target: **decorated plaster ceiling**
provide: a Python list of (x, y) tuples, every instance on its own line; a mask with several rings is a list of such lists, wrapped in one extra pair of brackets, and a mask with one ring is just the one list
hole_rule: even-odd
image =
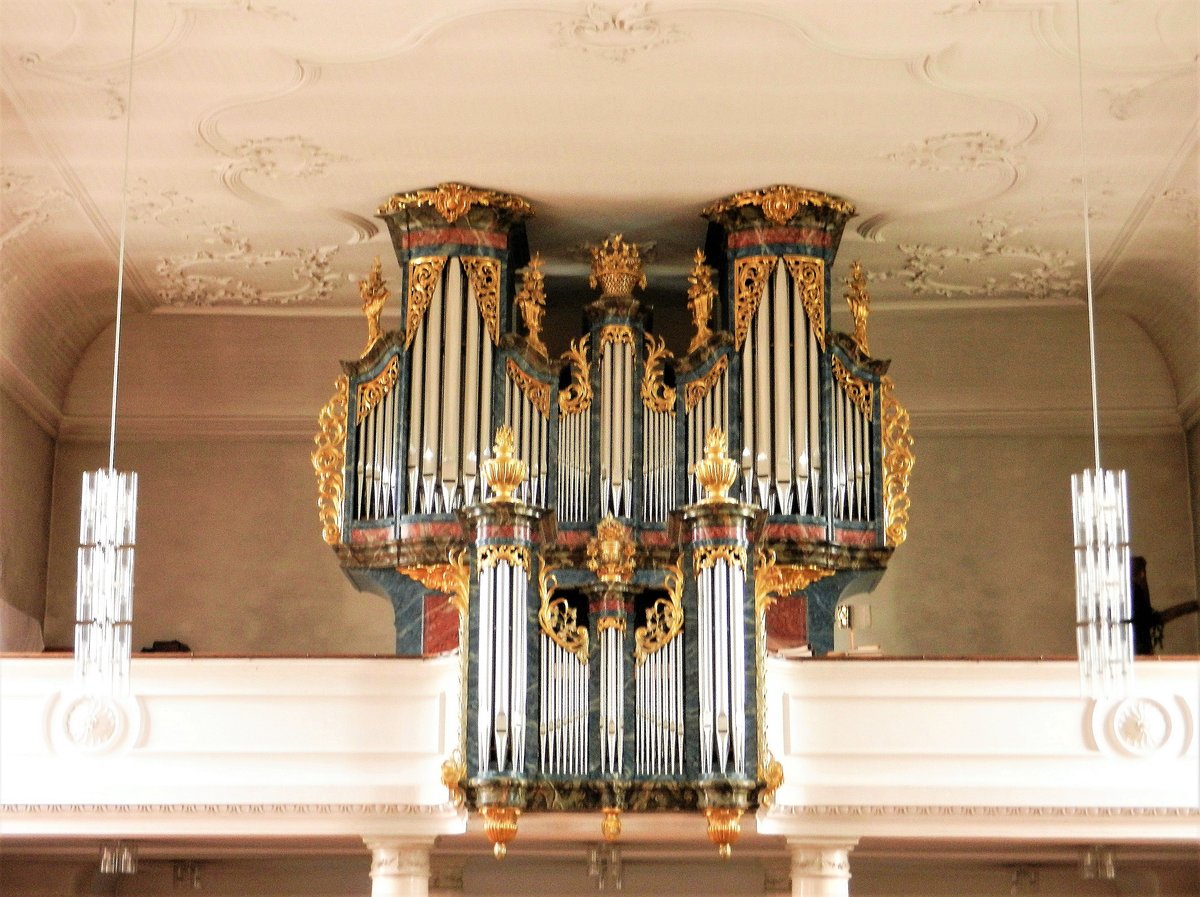
[[(785, 181), (841, 195), (859, 208), (843, 241), (836, 278), (858, 257), (870, 274), (876, 310), (1059, 307), (1083, 302), (1082, 177), (1075, 7), (1071, 0), (862, 0), (858, 2), (504, 3), (455, 0), (439, 3), (218, 0), (140, 0), (133, 96), (125, 91), (131, 6), (127, 0), (9, 0), (2, 6), (3, 156), (0, 178), (4, 370), (29, 381), (53, 407), (59, 405), (81, 352), (112, 319), (125, 110), (132, 109), (129, 203), (129, 307), (136, 313), (239, 311), (317, 315), (354, 313), (360, 301), (355, 283), (389, 247), (374, 210), (392, 193), (451, 179), (518, 193), (534, 203), (529, 240), (546, 258), (552, 286), (578, 281), (560, 300), (577, 304), (585, 292), (580, 244), (614, 231), (656, 244), (651, 283), (680, 285), (705, 226), (698, 213), (708, 201), (739, 190)], [(1101, 305), (1137, 319), (1165, 353), (1185, 415), (1200, 409), (1200, 291), (1197, 284), (1197, 9), (1193, 0), (1083, 0), (1083, 116), (1097, 294)]]

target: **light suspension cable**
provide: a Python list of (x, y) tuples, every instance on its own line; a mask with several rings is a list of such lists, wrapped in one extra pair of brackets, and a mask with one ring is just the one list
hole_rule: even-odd
[(1104, 471), (1100, 465), (1099, 417), (1089, 194), (1087, 172), (1084, 103), (1081, 1), (1076, 0), (1077, 74), (1086, 290), (1094, 468), (1071, 476), (1077, 609), (1076, 632), (1082, 691), (1095, 697), (1113, 697), (1125, 694), (1133, 683), (1128, 489), (1126, 471)]
[(79, 547), (78, 552), (74, 665), (76, 686), (93, 699), (92, 713), (106, 713), (102, 703), (128, 694), (132, 636), (133, 571), (136, 530), (137, 475), (115, 470), (116, 407), (118, 391), (128, 203), (128, 179), (131, 143), (131, 113), (137, 13), (137, 0), (133, 0), (131, 17), (120, 222), (109, 441), (107, 467), (84, 473), (82, 479)]

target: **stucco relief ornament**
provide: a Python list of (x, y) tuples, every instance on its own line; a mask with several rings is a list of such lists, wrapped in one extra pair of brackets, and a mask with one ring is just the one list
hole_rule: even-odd
[(984, 131), (949, 133), (932, 136), (921, 142), (909, 144), (903, 150), (885, 155), (886, 160), (906, 163), (910, 168), (920, 168), (931, 171), (969, 171), (992, 165), (1004, 166), (1015, 172), (1022, 161), (1004, 138)]
[(300, 135), (289, 135), (281, 137), (250, 138), (233, 147), (231, 151), (232, 158), (217, 169), (225, 177), (238, 177), (247, 173), (276, 180), (282, 177), (309, 178), (324, 175), (330, 163), (343, 161), (347, 158), (328, 151)]
[(70, 744), (77, 749), (90, 752), (103, 750), (117, 741), (122, 732), (123, 718), (121, 710), (113, 701), (98, 696), (81, 696), (70, 704), (63, 717), (63, 728)]
[(1165, 745), (1170, 735), (1171, 725), (1169, 714), (1158, 702), (1144, 698), (1132, 698), (1119, 703), (1112, 713), (1112, 737), (1119, 747), (1132, 754), (1142, 756), (1154, 753)]
[(684, 33), (675, 26), (666, 24), (648, 13), (649, 3), (631, 3), (613, 10), (597, 3), (589, 3), (583, 15), (559, 24), (558, 29), (561, 45), (592, 53), (615, 62), (622, 62), (636, 53), (681, 40)]
[[(167, 305), (200, 307), (226, 304), (241, 305), (283, 305), (318, 302), (329, 297), (343, 280), (332, 268), (332, 260), (339, 247), (334, 245), (308, 249), (280, 250), (255, 250), (247, 238), (238, 234), (232, 222), (212, 225), (212, 234), (203, 241), (209, 246), (190, 253), (161, 257), (155, 269), (163, 284), (156, 292), (159, 300)], [(287, 289), (267, 289), (227, 273), (231, 269), (245, 272), (290, 267), (290, 280), (297, 285)], [(199, 268), (209, 269), (213, 273), (196, 273)]]

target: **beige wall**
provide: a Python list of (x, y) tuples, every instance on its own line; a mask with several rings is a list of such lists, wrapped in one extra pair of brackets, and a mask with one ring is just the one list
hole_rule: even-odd
[(1197, 588), (1195, 597), (1200, 599), (1200, 420), (1196, 420), (1187, 433), (1187, 454), (1190, 477), (1190, 490), (1193, 536), (1193, 549), (1196, 566), (1195, 572)]
[[(136, 554), (134, 650), (157, 640), (179, 639), (198, 652), (244, 654), (394, 653), (393, 613), (387, 600), (356, 591), (343, 576), (332, 550), (321, 539), (315, 504), (315, 480), (309, 459), (312, 441), (213, 439), (122, 444), (117, 465), (139, 474), (138, 544)], [(73, 543), (77, 523), (69, 510), (79, 505), (79, 471), (103, 462), (104, 445), (93, 443), (62, 446), (56, 470), (58, 488), (52, 534), (53, 553), (46, 613), (46, 644), (69, 645), (75, 586)]]
[[(325, 653), (389, 652), (393, 637), (390, 607), (381, 598), (359, 594), (343, 580), (332, 551), (320, 541), (315, 512), (315, 482), (308, 459), (318, 409), (329, 396), (340, 358), (354, 358), (362, 347), (363, 325), (354, 318), (141, 315), (127, 323), (118, 465), (137, 469), (141, 478), (135, 643), (175, 637), (204, 652)], [(917, 442), (910, 535), (873, 595), (873, 627), (859, 637), (892, 653), (1020, 655), (1073, 653), (1073, 591), (1069, 475), (1092, 464), (1084, 318), (1077, 310), (878, 314), (872, 321), (872, 349), (891, 358), (899, 396), (912, 411)], [(1135, 550), (1149, 558), (1152, 599), (1160, 607), (1195, 595), (1194, 507), (1190, 501), (1188, 451), (1167, 369), (1143, 331), (1125, 317), (1100, 318), (1103, 464), (1130, 469)], [(107, 364), (97, 351), (84, 358), (70, 391), (57, 464), (46, 629), (51, 644), (66, 644), (72, 611), (79, 470), (99, 463), (107, 424)], [(1195, 616), (1168, 629), (1168, 650), (1197, 652)], [(255, 358), (261, 374), (247, 381), (225, 362), (232, 356)]]
[[(1023, 435), (966, 436), (959, 434), (925, 433), (915, 428), (917, 459), (911, 491), (913, 505), (908, 541), (897, 549), (886, 575), (866, 602), (872, 606), (872, 628), (856, 635), (861, 643), (878, 643), (893, 654), (1073, 655), (1075, 610), (1070, 475), (1091, 465), (1092, 442), (1086, 434), (1048, 438)], [(1187, 492), (1179, 488), (1187, 477), (1182, 436), (1109, 434), (1102, 439), (1104, 466), (1128, 470), (1134, 553), (1147, 556), (1152, 602), (1159, 607), (1189, 599), (1195, 588)], [(1167, 653), (1197, 653), (1195, 616), (1170, 624), (1163, 647)]]
[(0, 651), (38, 649), (40, 641), (40, 626), (45, 610), (47, 550), (55, 441), (5, 392), (0, 391), (0, 605)]

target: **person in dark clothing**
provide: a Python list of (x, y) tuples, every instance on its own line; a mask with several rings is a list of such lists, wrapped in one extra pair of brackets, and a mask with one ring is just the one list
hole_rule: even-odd
[(1145, 557), (1135, 556), (1132, 560), (1132, 620), (1135, 655), (1154, 655), (1154, 646), (1162, 644), (1163, 619), (1150, 602), (1147, 577), (1147, 563)]

